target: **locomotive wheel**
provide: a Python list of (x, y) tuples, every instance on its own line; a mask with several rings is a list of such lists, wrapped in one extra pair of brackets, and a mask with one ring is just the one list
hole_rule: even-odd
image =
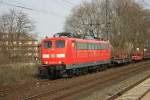
[(70, 70), (68, 72), (68, 77), (71, 78), (74, 76), (73, 72), (74, 71)]
[(38, 77), (42, 79), (44, 79), (48, 78), (49, 74), (48, 76), (48, 70), (46, 69), (42, 69), (41, 71), (41, 68), (38, 72)]

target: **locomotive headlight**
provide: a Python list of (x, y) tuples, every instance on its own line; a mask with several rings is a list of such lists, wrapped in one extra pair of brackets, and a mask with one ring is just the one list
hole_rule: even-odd
[(46, 64), (48, 64), (47, 60), (45, 63)]
[(63, 62), (60, 61), (57, 63), (61, 64)]
[(43, 53), (42, 58), (49, 58), (50, 57), (49, 54), (44, 54)]
[(65, 54), (56, 54), (56, 57), (59, 58), (65, 58)]

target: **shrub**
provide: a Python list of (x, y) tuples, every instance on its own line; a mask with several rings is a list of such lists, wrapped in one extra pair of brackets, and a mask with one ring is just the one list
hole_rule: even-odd
[(7, 85), (14, 84), (20, 82), (18, 83), (23, 83), (29, 81), (34, 80), (36, 75), (37, 75), (37, 68), (38, 64), (33, 64), (29, 63), (31, 64), (11, 64), (5, 65), (7, 64), (3, 65), (0, 65), (0, 83), (1, 87), (3, 85)]

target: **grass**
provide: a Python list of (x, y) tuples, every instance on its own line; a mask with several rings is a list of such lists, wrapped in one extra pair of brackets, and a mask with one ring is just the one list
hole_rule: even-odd
[(7, 65), (0, 65), (0, 86), (11, 85), (11, 84), (20, 83), (24, 83), (28, 81), (34, 80), (37, 74), (37, 66), (39, 65), (35, 64), (9, 64)]

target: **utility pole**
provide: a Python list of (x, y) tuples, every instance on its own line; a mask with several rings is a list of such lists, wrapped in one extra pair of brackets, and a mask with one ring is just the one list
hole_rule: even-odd
[(108, 12), (108, 8), (109, 4), (108, 6), (109, 1), (107, 0), (105, 0), (106, 5), (104, 6), (106, 6), (106, 10), (105, 15), (106, 13), (105, 24), (106, 34), (106, 38), (108, 41), (109, 37), (108, 34), (109, 36), (108, 26), (109, 28), (108, 24), (109, 18), (108, 20), (109, 16)]
[(107, 20), (108, 14), (108, 0), (104, 0), (106, 1), (106, 13), (105, 11), (106, 15), (105, 24), (106, 34), (106, 38), (108, 41), (108, 18)]

